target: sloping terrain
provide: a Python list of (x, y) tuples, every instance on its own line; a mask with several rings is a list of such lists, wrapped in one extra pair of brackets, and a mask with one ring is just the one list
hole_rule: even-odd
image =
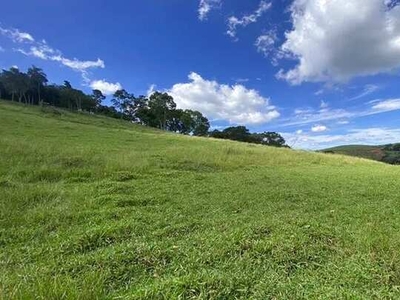
[(311, 299), (355, 299), (400, 298), (400, 227), (399, 168), (371, 161), (343, 156), (304, 152), (218, 140), (180, 136), (97, 116), (73, 114), (49, 108), (43, 109), (0, 103), (0, 298), (7, 299)]
[(376, 146), (364, 145), (348, 145), (331, 148), (320, 151), (326, 153), (346, 155), (351, 156), (369, 159), (391, 164), (400, 164), (400, 144), (391, 144), (387, 145)]

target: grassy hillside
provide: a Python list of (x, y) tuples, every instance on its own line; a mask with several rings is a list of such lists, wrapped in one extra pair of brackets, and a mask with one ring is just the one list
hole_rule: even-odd
[(400, 297), (400, 233), (399, 168), (356, 158), (292, 151), (211, 139), (185, 137), (153, 130), (110, 119), (0, 103), (0, 299), (294, 299), (371, 299)]
[(367, 145), (348, 145), (331, 148), (323, 150), (321, 152), (337, 154), (346, 155), (370, 159), (387, 163), (394, 164), (400, 164), (400, 151), (398, 151), (400, 144), (394, 144), (392, 145), (371, 146)]

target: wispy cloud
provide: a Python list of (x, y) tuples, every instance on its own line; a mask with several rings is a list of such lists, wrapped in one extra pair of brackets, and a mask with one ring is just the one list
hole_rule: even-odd
[(85, 72), (89, 69), (94, 68), (105, 68), (105, 64), (103, 60), (99, 59), (93, 61), (87, 60), (89, 61), (82, 61), (75, 58), (71, 59), (64, 57), (61, 51), (52, 48), (44, 41), (39, 42), (35, 42), (35, 46), (30, 46), (29, 49), (25, 49), (19, 48), (15, 50), (27, 56), (32, 56), (40, 59), (54, 61), (59, 62), (63, 65), (68, 67), (76, 71)]
[(155, 84), (151, 84), (148, 89), (146, 93), (146, 94), (149, 98), (154, 92), (156, 92), (157, 85)]
[(340, 123), (352, 119), (384, 113), (392, 111), (400, 110), (400, 99), (386, 99), (384, 100), (375, 100), (367, 103), (367, 107), (351, 109), (335, 108), (330, 108), (321, 104), (319, 109), (313, 109), (309, 108), (301, 109), (295, 109), (292, 116), (283, 120), (281, 125), (282, 127), (291, 126), (313, 124), (324, 122), (339, 120)]
[(222, 1), (223, 0), (200, 0), (198, 11), (198, 16), (199, 20), (203, 21), (207, 20), (208, 16), (208, 15), (210, 12), (212, 10), (219, 7), (221, 5)]
[(392, 143), (400, 142), (400, 129), (396, 128), (387, 128), (384, 127), (380, 128), (370, 128), (352, 129), (342, 134), (312, 134), (301, 132), (281, 132), (282, 136), (286, 139), (287, 143), (294, 148), (303, 149), (309, 149), (313, 150), (326, 148), (340, 145), (353, 144), (376, 145), (382, 145)]
[(113, 83), (109, 82), (104, 79), (100, 80), (90, 80), (90, 70), (98, 68), (105, 68), (105, 64), (103, 60), (99, 58), (95, 60), (80, 60), (76, 58), (69, 58), (63, 55), (61, 51), (52, 47), (44, 40), (38, 41), (30, 34), (14, 28), (6, 28), (0, 27), (0, 34), (7, 37), (13, 41), (14, 43), (20, 45), (14, 51), (18, 52), (24, 55), (29, 56), (48, 61), (58, 62), (62, 65), (80, 73), (81, 73), (83, 80), (83, 84), (93, 89), (97, 89), (101, 91), (106, 95), (111, 95), (117, 90), (122, 88), (121, 83)]
[(381, 112), (385, 112), (397, 110), (400, 110), (400, 99), (390, 99), (382, 101), (377, 100), (370, 102), (374, 104), (372, 107), (372, 109), (378, 113)]
[(371, 84), (367, 84), (369, 85), (365, 85), (363, 91), (359, 94), (349, 99), (349, 101), (357, 100), (367, 96), (373, 93), (378, 90), (379, 90), (379, 86)]
[(239, 18), (235, 16), (231, 16), (228, 20), (228, 29), (226, 33), (231, 37), (236, 40), (237, 28), (238, 26), (243, 27), (245, 27), (252, 23), (255, 23), (265, 12), (271, 8), (272, 4), (265, 1), (261, 1), (257, 10), (251, 14), (243, 16), (242, 18)]
[(0, 34), (9, 38), (15, 42), (18, 43), (29, 42), (33, 42), (35, 41), (31, 34), (24, 32), (19, 31), (18, 29), (12, 28), (6, 28), (0, 27)]
[(272, 60), (271, 61), (273, 65), (277, 65), (278, 59), (277, 61), (278, 54), (277, 56), (277, 51), (275, 47), (275, 44), (277, 40), (277, 36), (275, 31), (272, 30), (258, 37), (254, 45), (259, 53), (263, 54), (266, 58), (270, 56)]
[(1, 45), (0, 48), (0, 52), (5, 52), (5, 50)]

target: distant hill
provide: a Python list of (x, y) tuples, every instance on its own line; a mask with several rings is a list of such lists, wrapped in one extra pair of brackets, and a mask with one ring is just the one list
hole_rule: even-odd
[(319, 151), (325, 153), (338, 154), (359, 157), (374, 160), (383, 162), (391, 164), (400, 164), (400, 143), (396, 144), (392, 144), (376, 146), (366, 145), (348, 145), (330, 148)]

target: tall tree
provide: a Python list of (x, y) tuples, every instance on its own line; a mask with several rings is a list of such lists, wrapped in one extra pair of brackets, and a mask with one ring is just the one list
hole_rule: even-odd
[(91, 96), (92, 98), (95, 102), (97, 107), (99, 107), (106, 98), (100, 90), (96, 89), (92, 91), (92, 95)]
[(121, 118), (123, 117), (127, 110), (133, 96), (128, 93), (125, 89), (121, 89), (123, 90), (118, 90), (114, 93), (113, 98), (111, 101), (115, 107), (121, 114)]
[(16, 95), (18, 94), (22, 87), (21, 80), (22, 77), (18, 68), (13, 67), (8, 70), (3, 70), (3, 81), (4, 85), (9, 92), (10, 92), (12, 97), (11, 101), (14, 101)]
[(31, 86), (35, 89), (36, 89), (37, 95), (37, 100), (38, 104), (42, 103), (42, 101), (41, 94), (42, 90), (47, 83), (48, 81), (47, 76), (41, 68), (36, 67), (33, 65), (30, 69), (29, 67), (27, 74), (29, 78)]
[(149, 108), (152, 112), (158, 125), (157, 127), (166, 131), (167, 127), (167, 122), (171, 116), (171, 111), (176, 110), (176, 104), (171, 96), (166, 93), (155, 92), (150, 96), (148, 104)]

